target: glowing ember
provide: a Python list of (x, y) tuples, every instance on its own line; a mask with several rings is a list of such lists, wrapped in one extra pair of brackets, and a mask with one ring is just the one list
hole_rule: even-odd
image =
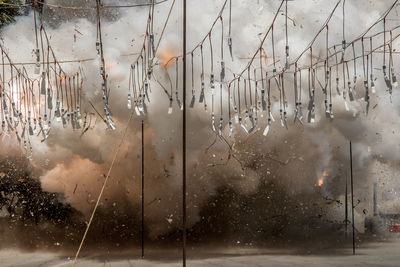
[(318, 179), (317, 184), (318, 187), (322, 187), (324, 183), (325, 178), (329, 176), (329, 174), (327, 170), (324, 170), (321, 177)]
[(117, 62), (109, 60), (106, 60), (106, 67), (105, 65), (106, 70), (108, 70), (117, 65)]
[(176, 54), (170, 51), (165, 50), (163, 51), (162, 51), (158, 57), (160, 58), (164, 67), (168, 67), (174, 64), (175, 60), (172, 59), (176, 57)]

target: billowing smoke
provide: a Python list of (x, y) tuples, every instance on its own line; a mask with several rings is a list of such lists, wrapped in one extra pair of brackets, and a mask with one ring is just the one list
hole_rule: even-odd
[[(377, 53), (372, 57), (377, 67), (375, 71), (377, 92), (371, 96), (370, 112), (366, 114), (363, 99), (349, 103), (351, 111), (346, 111), (342, 97), (333, 93), (334, 120), (325, 119), (322, 93), (318, 85), (316, 89), (317, 116), (315, 124), (294, 125), (290, 119), (288, 131), (280, 126), (277, 119), (267, 137), (261, 135), (266, 123), (266, 114), (261, 118), (257, 131), (248, 136), (241, 127), (234, 127), (234, 136), (226, 142), (211, 131), (211, 106), (210, 87), (206, 88), (208, 111), (200, 103), (188, 111), (188, 208), (190, 225), (205, 221), (200, 212), (210, 205), (209, 199), (218, 195), (220, 188), (228, 188), (245, 196), (258, 192), (262, 194), (275, 191), (259, 192), (260, 186), (272, 183), (294, 201), (274, 204), (290, 211), (297, 204), (308, 216), (313, 202), (323, 203), (336, 200), (343, 204), (346, 176), (349, 180), (349, 139), (354, 143), (355, 198), (360, 201), (356, 208), (358, 221), (372, 213), (372, 183), (377, 182), (382, 193), (390, 188), (394, 191), (385, 194), (378, 208), (383, 212), (399, 212), (400, 207), (394, 204), (398, 199), (393, 178), (399, 174), (394, 162), (400, 160), (399, 139), (399, 95), (396, 89), (391, 96), (386, 92), (380, 67), (381, 54)], [(55, 122), (47, 142), (34, 141), (32, 165), (40, 175), (43, 190), (64, 193), (66, 202), (88, 217), (92, 210), (120, 139), (130, 111), (126, 108), (130, 65), (136, 57), (135, 53), (140, 50), (145, 32), (148, 8), (139, 8), (104, 11), (102, 24), (106, 65), (111, 91), (110, 101), (118, 131), (110, 132), (88, 103), (81, 108), (83, 112), (93, 114), (93, 127), (81, 137), (79, 132), (64, 129)], [(175, 101), (172, 114), (167, 114), (169, 100), (161, 87), (152, 79), (148, 114), (145, 118), (145, 152), (146, 222), (150, 236), (155, 237), (179, 228), (181, 216), (181, 113)], [(62, 11), (45, 7), (43, 13), (52, 46), (59, 60), (68, 60), (96, 58), (96, 27), (94, 23), (94, 12)], [(233, 1), (232, 35), (235, 60), (231, 61), (226, 43), (224, 56), (227, 69), (237, 73), (242, 70), (259, 45), (260, 39), (272, 20), (279, 1)], [(117, 207), (134, 207), (140, 204), (140, 172), (141, 118), (135, 117), (129, 128), (129, 132), (117, 159), (101, 203), (101, 208), (113, 210)], [(289, 38), (291, 59), (300, 54), (322, 25), (334, 5), (331, 0), (314, 1), (289, 1)], [(154, 75), (166, 88), (175, 87), (175, 65), (163, 67), (166, 57), (178, 55), (182, 49), (181, 2), (177, 1), (158, 52)], [(33, 13), (18, 18), (17, 22), (2, 29), (2, 40), (14, 62), (34, 61)], [(368, 2), (357, 0), (346, 2), (346, 40), (354, 39), (373, 23), (392, 1)], [(188, 14), (188, 48), (194, 47), (206, 34), (222, 3), (208, 1), (189, 1)], [(98, 109), (102, 110), (98, 59), (62, 65), (66, 72), (76, 72), (80, 66), (84, 73), (84, 102), (90, 99)], [(283, 12), (274, 25), (278, 66), (284, 65), (284, 17)], [(342, 17), (338, 9), (329, 25), (331, 44), (340, 44), (342, 40)], [(156, 7), (155, 24), (156, 39), (159, 37), (171, 0)], [(344, 206), (323, 205), (326, 220), (343, 222)], [(221, 56), (219, 52), (221, 28), (218, 23), (213, 33), (214, 67), (219, 72)], [(19, 153), (15, 137), (2, 137), (1, 154)], [(194, 81), (197, 95), (200, 91), (201, 61), (197, 50), (194, 59)], [(324, 57), (324, 38), (319, 38), (313, 48), (316, 57)], [(273, 85), (273, 116), (279, 117), (279, 93)], [(210, 72), (210, 58), (208, 42), (204, 42), (205, 55), (206, 85)], [(357, 60), (359, 97), (363, 96), (362, 61)], [(308, 101), (307, 74), (303, 70), (303, 105)], [(292, 87), (293, 78), (286, 75), (287, 99), (293, 99)], [(84, 1), (71, 1), (71, 5), (92, 6)], [(288, 117), (293, 118), (293, 103), (289, 100)], [(265, 43), (267, 57), (271, 56), (270, 42)], [(126, 1), (104, 1), (105, 4), (122, 4)], [(225, 87), (224, 108), (227, 109), (227, 92)], [(309, 59), (305, 56), (298, 64), (306, 64)], [(54, 1), (50, 3), (66, 5), (65, 1)], [(323, 81), (323, 70), (317, 76)], [(220, 107), (217, 103), (215, 109), (217, 115)], [(226, 137), (229, 130), (226, 126), (224, 132)], [(229, 122), (226, 113), (223, 122)], [(396, 40), (392, 47), (399, 46)], [(222, 16), (229, 16), (226, 10)], [(355, 47), (359, 54), (361, 47)], [(166, 70), (172, 82), (167, 79)]]

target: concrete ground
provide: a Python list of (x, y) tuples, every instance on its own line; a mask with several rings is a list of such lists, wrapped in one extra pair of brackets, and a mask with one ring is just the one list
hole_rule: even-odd
[[(348, 249), (332, 252), (334, 253), (325, 252), (324, 254), (298, 255), (289, 251), (277, 251), (253, 249), (229, 249), (218, 251), (217, 250), (191, 249), (188, 252), (189, 258), (186, 265), (192, 267), (219, 266), (227, 266), (231, 267), (248, 266), (272, 266), (276, 267), (311, 266), (329, 266), (333, 267), (352, 266), (400, 266), (400, 238), (383, 243), (372, 243), (363, 248), (357, 249), (355, 257), (352, 255), (352, 251)], [(135, 252), (136, 256), (131, 253), (110, 253), (82, 255), (75, 267), (94, 267), (98, 266), (113, 267), (181, 266), (183, 265), (179, 258), (180, 250), (172, 250), (170, 251), (148, 251), (147, 254), (148, 259), (138, 259), (139, 250)], [(72, 256), (68, 256), (54, 253), (40, 252), (25, 253), (14, 250), (0, 250), (0, 267), (9, 267), (13, 266), (18, 267), (60, 267), (72, 265)]]

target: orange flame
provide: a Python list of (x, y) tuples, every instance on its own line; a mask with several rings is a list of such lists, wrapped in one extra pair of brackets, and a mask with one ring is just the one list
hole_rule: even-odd
[(266, 65), (268, 65), (269, 61), (269, 58), (268, 58), (265, 50), (263, 48), (261, 51), (261, 59), (264, 60)]
[(117, 65), (117, 62), (109, 60), (107, 62), (106, 60), (105, 68), (107, 71), (113, 67)]
[(159, 57), (161, 60), (164, 67), (168, 67), (174, 64), (175, 60), (173, 60), (176, 56), (176, 54), (171, 51), (165, 50), (160, 53)]
[(329, 176), (329, 175), (328, 171), (324, 170), (322, 176), (318, 179), (317, 184), (318, 187), (322, 187), (324, 183), (325, 178)]

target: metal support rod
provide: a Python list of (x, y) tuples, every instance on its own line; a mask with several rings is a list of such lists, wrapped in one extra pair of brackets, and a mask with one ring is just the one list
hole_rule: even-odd
[(377, 216), (378, 212), (377, 211), (377, 183), (374, 183), (373, 186), (373, 216)]
[(141, 257), (144, 258), (144, 121), (142, 118), (141, 131)]
[(355, 255), (355, 235), (354, 218), (354, 209), (353, 186), (353, 171), (352, 154), (352, 144), (350, 140), (350, 162), (351, 180), (351, 196), (352, 214), (352, 235), (353, 251), (353, 255)]
[(183, 267), (187, 266), (186, 265), (186, 206), (186, 0), (183, 0), (183, 77), (183, 82), (182, 80), (183, 86), (183, 111), (182, 142), (182, 213), (183, 217), (182, 222), (182, 263)]
[(348, 186), (347, 175), (346, 173), (345, 188), (345, 235), (347, 238), (348, 230)]

